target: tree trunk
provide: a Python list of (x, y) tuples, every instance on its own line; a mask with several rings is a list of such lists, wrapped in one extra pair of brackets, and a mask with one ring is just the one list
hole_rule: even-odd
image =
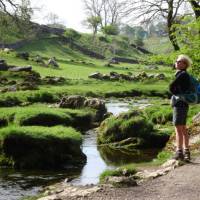
[(198, 1), (193, 0), (189, 0), (190, 3), (192, 7), (195, 14), (196, 20), (199, 16), (200, 18), (200, 6), (198, 2), (200, 1), (196, 0)]
[(175, 28), (171, 25), (173, 25), (173, 0), (169, 0), (168, 3), (168, 11), (169, 9), (167, 19), (168, 31), (170, 42), (171, 42), (173, 46), (175, 51), (181, 50), (180, 49), (180, 47), (179, 47), (175, 33)]

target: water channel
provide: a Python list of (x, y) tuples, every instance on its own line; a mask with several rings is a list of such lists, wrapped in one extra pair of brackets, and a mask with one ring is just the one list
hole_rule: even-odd
[[(96, 143), (96, 132), (93, 130), (89, 130), (84, 134), (84, 138), (82, 146), (82, 150), (87, 157), (87, 162), (83, 169), (68, 169), (64, 171), (55, 172), (45, 171), (29, 172), (31, 171), (20, 171), (4, 169), (0, 169), (0, 200), (16, 200), (20, 199), (25, 196), (29, 196), (36, 195), (44, 186), (61, 181), (67, 178), (71, 181), (72, 184), (77, 185), (96, 184), (99, 180), (99, 175), (106, 169), (110, 169), (115, 168), (120, 165), (129, 163), (145, 161), (149, 161), (155, 156), (155, 152), (151, 151), (139, 151), (129, 152), (118, 150), (112, 150), (105, 146), (103, 147), (98, 147)], [(131, 108), (135, 107), (137, 108), (141, 108), (148, 105), (148, 100), (140, 100), (136, 102), (131, 102), (129, 101), (125, 102), (121, 102), (118, 100), (113, 100), (106, 103), (107, 110), (115, 115), (117, 115), (122, 112), (127, 111)]]

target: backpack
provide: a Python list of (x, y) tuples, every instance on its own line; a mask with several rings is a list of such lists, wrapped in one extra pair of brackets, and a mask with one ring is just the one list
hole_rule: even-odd
[(188, 75), (190, 76), (190, 86), (189, 90), (182, 94), (178, 95), (179, 99), (189, 104), (196, 104), (200, 103), (200, 84), (196, 78), (195, 79), (192, 75)]

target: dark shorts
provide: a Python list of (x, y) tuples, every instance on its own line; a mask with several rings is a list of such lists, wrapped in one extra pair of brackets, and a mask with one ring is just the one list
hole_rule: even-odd
[(175, 126), (178, 125), (186, 125), (187, 115), (189, 108), (188, 106), (182, 106), (180, 107), (173, 107), (173, 123)]

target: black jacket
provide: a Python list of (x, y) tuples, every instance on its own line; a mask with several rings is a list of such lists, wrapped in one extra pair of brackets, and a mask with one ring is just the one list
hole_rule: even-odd
[(170, 83), (169, 88), (170, 91), (173, 95), (171, 99), (171, 102), (172, 106), (179, 107), (187, 107), (188, 105), (187, 103), (182, 101), (183, 100), (177, 100), (174, 95), (182, 94), (189, 90), (190, 86), (190, 77), (188, 73), (184, 70), (180, 70), (182, 71), (177, 71), (175, 75), (175, 80)]
[(176, 76), (175, 80), (170, 83), (169, 88), (170, 92), (174, 95), (176, 95), (184, 93), (188, 90), (189, 90), (190, 86), (190, 77), (188, 73), (184, 70), (181, 70), (177, 72), (176, 71), (175, 78)]

